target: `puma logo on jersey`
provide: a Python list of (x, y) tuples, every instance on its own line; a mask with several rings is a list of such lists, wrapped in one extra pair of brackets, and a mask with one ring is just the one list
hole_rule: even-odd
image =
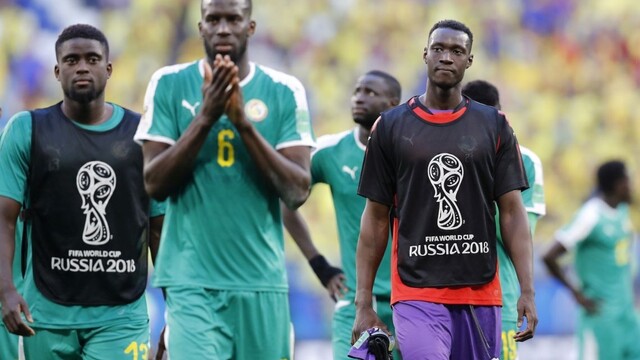
[(193, 105), (190, 104), (190, 103), (183, 99), (181, 105), (187, 109), (188, 110), (189, 110), (192, 115), (192, 116), (196, 116), (196, 109), (200, 104), (200, 102), (197, 102)]
[(347, 167), (349, 166), (343, 165), (342, 170), (344, 172), (351, 176), (352, 180), (356, 180), (356, 172), (358, 168), (359, 167), (355, 166), (352, 168)]
[(402, 139), (410, 143), (412, 147), (413, 146), (414, 146), (413, 140), (412, 140), (415, 135), (414, 135), (410, 137), (404, 136), (402, 136)]

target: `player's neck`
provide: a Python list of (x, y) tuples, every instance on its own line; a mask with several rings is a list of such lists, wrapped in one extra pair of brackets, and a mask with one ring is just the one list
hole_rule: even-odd
[(368, 144), (368, 139), (370, 135), (371, 131), (371, 129), (368, 129), (361, 125), (358, 125), (358, 139), (360, 143), (366, 146), (367, 142)]
[(105, 102), (103, 96), (88, 103), (81, 103), (65, 97), (61, 106), (61, 110), (66, 117), (74, 121), (87, 125), (96, 125), (102, 123), (111, 117), (113, 113), (113, 106)]
[(241, 82), (243, 80), (249, 75), (250, 71), (250, 64), (249, 60), (247, 56), (245, 56), (240, 59), (236, 65), (238, 66), (238, 75), (240, 79)]
[(607, 195), (603, 194), (601, 197), (602, 200), (608, 205), (612, 208), (616, 209), (618, 205), (622, 202), (617, 196), (613, 195)]
[(453, 110), (462, 102), (461, 88), (459, 84), (451, 88), (446, 89), (435, 86), (431, 86), (427, 84), (426, 92), (419, 97), (419, 101), (428, 108), (439, 110)]

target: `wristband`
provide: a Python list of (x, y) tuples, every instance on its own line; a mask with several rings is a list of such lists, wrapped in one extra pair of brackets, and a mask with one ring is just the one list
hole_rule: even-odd
[(344, 273), (341, 269), (331, 266), (327, 261), (325, 257), (321, 255), (318, 255), (309, 260), (309, 263), (317, 277), (319, 278), (323, 286), (326, 287), (331, 279), (337, 274)]

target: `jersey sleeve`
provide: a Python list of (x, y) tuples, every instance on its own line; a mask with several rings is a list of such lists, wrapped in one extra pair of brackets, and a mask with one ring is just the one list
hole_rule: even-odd
[(164, 69), (159, 69), (152, 77), (149, 83), (145, 94), (143, 112), (134, 140), (140, 143), (144, 141), (154, 141), (173, 145), (179, 137), (178, 127), (175, 121), (176, 118), (171, 104), (172, 98), (172, 89), (171, 78)]
[(320, 149), (322, 150), (312, 152), (311, 157), (311, 178), (312, 184), (322, 183), (326, 183), (326, 180), (323, 168), (324, 168), (324, 163), (327, 153), (324, 149)]
[(321, 183), (327, 183), (327, 172), (330, 166), (330, 163), (335, 152), (335, 147), (347, 132), (338, 134), (333, 134), (320, 136), (317, 140), (315, 149), (311, 153), (311, 168), (312, 184)]
[(279, 150), (283, 148), (297, 146), (307, 146), (314, 147), (315, 143), (305, 90), (302, 84), (295, 77), (287, 76), (282, 90), (280, 102), (281, 128), (275, 148)]
[(544, 196), (544, 185), (542, 164), (538, 156), (530, 150), (521, 146), (520, 149), (527, 178), (530, 187), (522, 192), (522, 199), (527, 212), (542, 216), (546, 214), (546, 208)]
[(538, 221), (541, 216), (537, 214), (531, 212), (527, 212), (528, 221), (530, 232), (531, 237), (533, 238), (534, 236)]
[(149, 217), (151, 218), (155, 217), (162, 216), (165, 214), (166, 208), (166, 201), (158, 201), (152, 198), (151, 200), (150, 198), (150, 213)]
[(387, 140), (386, 128), (383, 121), (380, 117), (373, 126), (366, 150), (357, 194), (377, 202), (388, 205), (393, 206), (396, 186), (395, 175), (392, 159), (389, 153), (391, 149)]
[(512, 190), (524, 190), (528, 188), (528, 185), (517, 140), (514, 132), (504, 115), (500, 112), (501, 122), (497, 147), (494, 190), (495, 199)]
[(29, 168), (31, 148), (31, 114), (28, 112), (20, 112), (13, 116), (9, 121), (0, 138), (0, 171), (0, 196), (12, 199), (21, 204), (24, 202), (25, 198)]
[(568, 250), (572, 249), (579, 243), (585, 240), (593, 230), (597, 223), (598, 219), (598, 213), (597, 208), (593, 202), (589, 202), (583, 206), (574, 217), (570, 223), (566, 225), (555, 233), (555, 239)]

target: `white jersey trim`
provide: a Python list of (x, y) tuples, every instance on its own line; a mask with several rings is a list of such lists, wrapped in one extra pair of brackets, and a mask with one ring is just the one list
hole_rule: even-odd
[(611, 208), (599, 197), (595, 197), (588, 200), (581, 208), (573, 221), (566, 227), (557, 231), (554, 238), (568, 250), (572, 249), (579, 243), (587, 238), (599, 221), (599, 217), (602, 212), (607, 212), (607, 209), (614, 211), (616, 210)]
[[(544, 182), (543, 171), (542, 163), (538, 155), (531, 150), (521, 145), (520, 146), (520, 151), (523, 158), (528, 158), (534, 165), (534, 183), (542, 187), (544, 186)], [(533, 213), (542, 216), (546, 215), (546, 205), (543, 201), (542, 203), (534, 203), (533, 206), (526, 206), (525, 208), (528, 213)], [(530, 184), (530, 189), (534, 190), (532, 184)]]
[(242, 79), (239, 83), (240, 86), (243, 87), (250, 82), (253, 78), (255, 74), (255, 63), (251, 62), (249, 64), (249, 72), (246, 77)]
[(302, 140), (294, 140), (281, 143), (277, 144), (275, 148), (277, 150), (278, 150), (290, 147), (301, 146), (307, 146), (311, 148), (313, 148), (317, 145), (312, 141), (311, 141), (304, 139), (300, 139)]
[(139, 136), (137, 133), (134, 139), (138, 144), (143, 145), (145, 141), (150, 141), (164, 143), (170, 145), (170, 146), (175, 145), (176, 141), (176, 140), (173, 139), (168, 137), (156, 135), (143, 134)]
[[(296, 104), (296, 108), (299, 110), (304, 110), (308, 111), (308, 107), (305, 89), (301, 82), (297, 78), (293, 76), (273, 69), (262, 65), (257, 65), (265, 74), (271, 78), (274, 82), (282, 84), (289, 88), (293, 93)], [(250, 63), (254, 66), (256, 64)]]
[(520, 149), (522, 157), (528, 157), (534, 165), (535, 171), (535, 183), (540, 185), (544, 185), (543, 169), (541, 160), (538, 155), (531, 150), (521, 145), (520, 144)]
[[(305, 88), (297, 78), (293, 76), (273, 69), (265, 66), (252, 63), (249, 63), (253, 66), (256, 66), (267, 76), (274, 82), (281, 84), (288, 88), (292, 93), (295, 101), (296, 121), (299, 121), (298, 112), (302, 111), (306, 113), (307, 121), (309, 121), (309, 130), (305, 132), (296, 131), (301, 138), (301, 140), (305, 145), (312, 144), (308, 146), (315, 147), (315, 142), (312, 135), (311, 123)], [(279, 144), (277, 148), (282, 148)]]
[(154, 110), (154, 97), (160, 80), (164, 75), (176, 73), (194, 64), (194, 62), (172, 65), (164, 67), (156, 71), (152, 76), (147, 88), (144, 99), (143, 113), (137, 130), (134, 136), (134, 140), (140, 144), (143, 140), (159, 141), (167, 144), (167, 140), (171, 141), (170, 145), (174, 144), (176, 140), (159, 135), (152, 135), (148, 133), (152, 125)]
[[(249, 72), (239, 83), (239, 84), (242, 88), (244, 86), (252, 80), (255, 74), (255, 63), (251, 62), (249, 64)], [(200, 60), (199, 61), (198, 66), (199, 72), (202, 78), (204, 79), (204, 64), (205, 60), (204, 58)]]
[(531, 207), (526, 205), (525, 209), (527, 213), (531, 213), (539, 216), (543, 216), (546, 215), (546, 204), (544, 204), (538, 203)]
[(24, 352), (24, 340), (22, 336), (19, 336), (18, 339), (18, 360), (25, 360), (26, 358)]
[(353, 128), (352, 130), (348, 130), (338, 133), (333, 134), (329, 134), (321, 136), (317, 139), (317, 145), (316, 149), (312, 152), (311, 157), (312, 157), (318, 152), (325, 149), (332, 147), (336, 145), (343, 139), (354, 131)]

